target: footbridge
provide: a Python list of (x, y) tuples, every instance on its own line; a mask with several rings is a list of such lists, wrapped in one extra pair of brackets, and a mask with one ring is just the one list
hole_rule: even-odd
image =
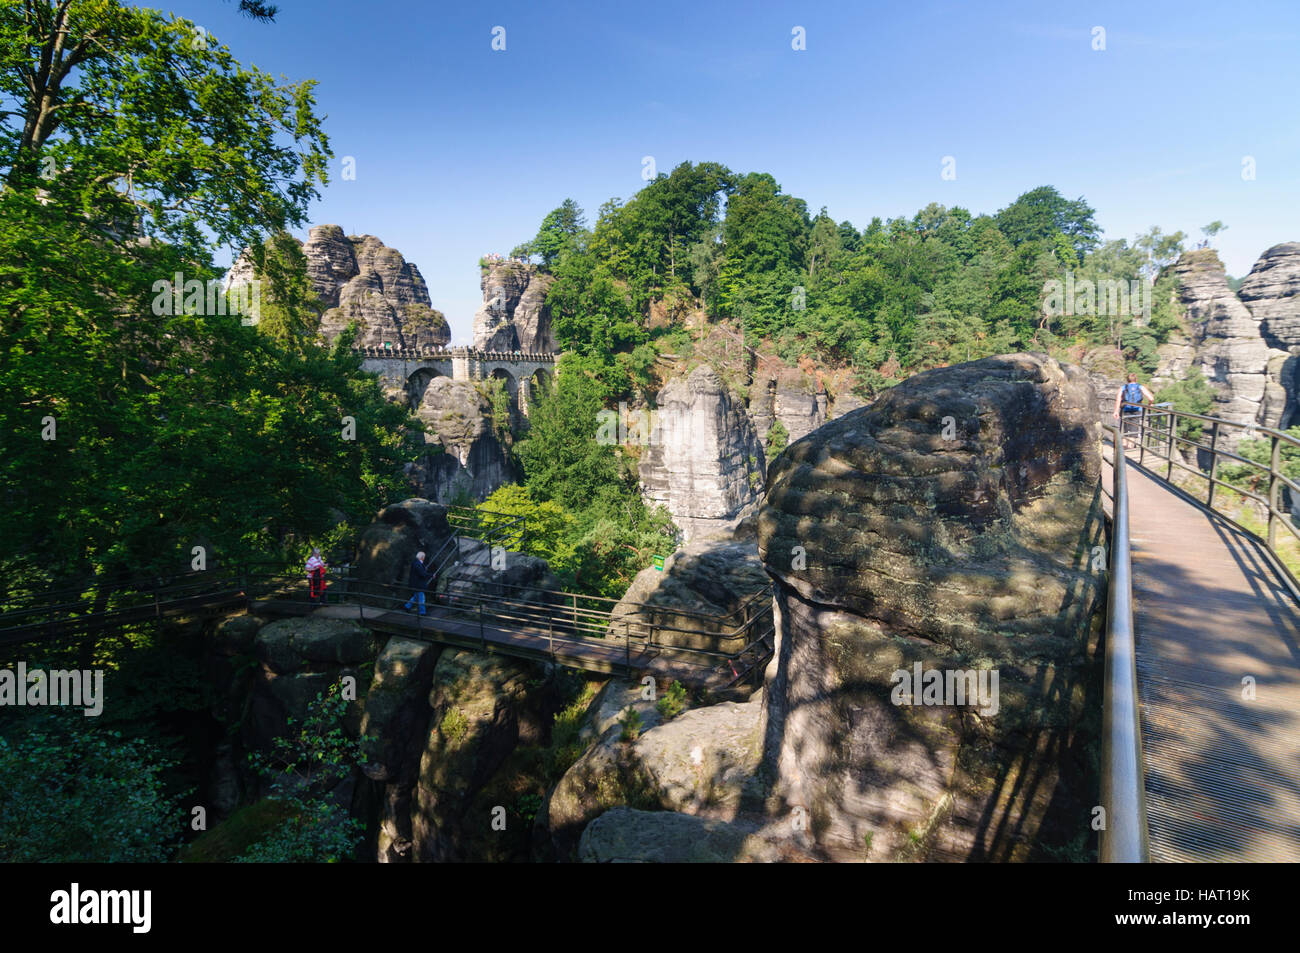
[(353, 619), (373, 630), (464, 649), (552, 663), (589, 672), (633, 678), (648, 674), (710, 689), (725, 689), (756, 683), (773, 648), (773, 621), (770, 588), (743, 595), (732, 612), (716, 615), (543, 588), (506, 585), (492, 568), (494, 559), (523, 545), (523, 519), (454, 505), (446, 509), (453, 532), (429, 560), (439, 582), (426, 597), (425, 613), (403, 608), (412, 601), (412, 589), (403, 582), (364, 577), (348, 566), (328, 572), (325, 603), (311, 601), (305, 574), (265, 565), (186, 573), (148, 586), (135, 579), (98, 594), (86, 594), (84, 585), (70, 590), (8, 595), (0, 606), (0, 650), (34, 644), (93, 645), (95, 639), (164, 618), (214, 616), (242, 609), (262, 616), (309, 616)]
[[(1300, 535), (1293, 506), (1283, 507), (1283, 496), (1300, 502), (1300, 486), (1284, 466), (1300, 444), (1284, 432), (1181, 412), (1162, 405), (1125, 420), (1125, 436), (1110, 428), (1110, 487), (1113, 521), (1106, 655), (1102, 799), (1107, 827), (1100, 834), (1100, 859), (1105, 862), (1300, 861), (1300, 588), (1293, 568), (1300, 563)], [(1236, 452), (1239, 436), (1264, 441), (1264, 463)]]

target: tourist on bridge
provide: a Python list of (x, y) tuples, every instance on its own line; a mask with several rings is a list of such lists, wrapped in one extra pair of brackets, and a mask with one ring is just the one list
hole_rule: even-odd
[(1129, 438), (1139, 436), (1144, 401), (1154, 403), (1154, 395), (1143, 385), (1138, 383), (1136, 373), (1129, 373), (1127, 383), (1117, 392), (1114, 417), (1120, 420), (1122, 411), (1122, 432), (1126, 449), (1135, 449), (1136, 443)]
[(422, 551), (417, 553), (410, 566), (408, 577), (408, 583), (414, 591), (403, 607), (404, 611), (412, 611), (413, 604), (418, 602), (418, 611), (420, 615), (426, 614), (425, 592), (431, 588), (435, 579), (435, 574), (428, 569), (426, 563), (426, 553)]
[(315, 603), (324, 603), (326, 585), (325, 581), (326, 565), (321, 556), (319, 548), (313, 548), (309, 557), (306, 562), (306, 571), (309, 583), (310, 602)]

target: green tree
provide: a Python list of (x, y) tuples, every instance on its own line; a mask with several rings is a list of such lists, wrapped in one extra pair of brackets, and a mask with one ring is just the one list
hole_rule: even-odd
[(564, 252), (570, 249), (585, 227), (582, 209), (571, 199), (565, 199), (561, 205), (546, 215), (537, 234), (528, 247), (532, 253), (540, 256), (544, 265), (548, 267)]

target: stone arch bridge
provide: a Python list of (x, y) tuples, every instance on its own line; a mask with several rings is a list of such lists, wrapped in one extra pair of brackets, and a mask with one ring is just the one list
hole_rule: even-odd
[(524, 413), (528, 413), (530, 400), (535, 386), (553, 379), (559, 352), (489, 351), (468, 347), (386, 348), (382, 347), (361, 347), (354, 350), (362, 359), (362, 370), (379, 375), (388, 386), (403, 389), (412, 394), (422, 392), (433, 377), (446, 376), (459, 381), (479, 381), (498, 377), (505, 382), (513, 403)]

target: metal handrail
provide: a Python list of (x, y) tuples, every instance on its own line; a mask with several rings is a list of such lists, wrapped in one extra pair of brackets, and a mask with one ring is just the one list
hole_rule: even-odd
[(1100, 836), (1099, 860), (1104, 863), (1148, 863), (1149, 848), (1136, 668), (1136, 648), (1132, 598), (1132, 573), (1129, 528), (1129, 502), (1126, 475), (1127, 461), (1119, 428), (1107, 425), (1113, 439), (1112, 470), (1113, 509), (1104, 673), (1101, 801), (1106, 814)]
[[(1136, 419), (1139, 443), (1138, 464), (1145, 466), (1145, 455), (1149, 452), (1157, 459), (1166, 463), (1165, 476), (1150, 471), (1190, 499), (1229, 522), (1238, 530), (1263, 546), (1274, 566), (1295, 597), (1300, 600), (1300, 582), (1280, 558), (1277, 546), (1277, 527), (1282, 526), (1300, 541), (1300, 528), (1289, 513), (1281, 508), (1281, 491), (1285, 486), (1300, 499), (1300, 484), (1281, 472), (1281, 451), (1284, 446), (1300, 448), (1300, 440), (1282, 431), (1264, 426), (1174, 410), (1167, 402), (1143, 408), (1140, 414), (1125, 415), (1126, 420)], [(1263, 537), (1213, 506), (1216, 487), (1223, 487), (1257, 503), (1267, 511), (1267, 526)], [(1219, 445), (1222, 428), (1237, 428), (1249, 434), (1262, 435), (1272, 441), (1268, 465), (1250, 460)], [(1225, 459), (1252, 467), (1268, 480), (1264, 495), (1219, 478), (1220, 461)], [(1175, 467), (1206, 481), (1205, 500), (1199, 500), (1184, 488), (1173, 485), (1172, 474)], [(1209, 446), (1177, 434), (1181, 420), (1199, 421), (1210, 424), (1210, 442)], [(1208, 472), (1197, 466), (1189, 466), (1173, 453), (1176, 446), (1193, 447), (1210, 455), (1210, 466)]]

